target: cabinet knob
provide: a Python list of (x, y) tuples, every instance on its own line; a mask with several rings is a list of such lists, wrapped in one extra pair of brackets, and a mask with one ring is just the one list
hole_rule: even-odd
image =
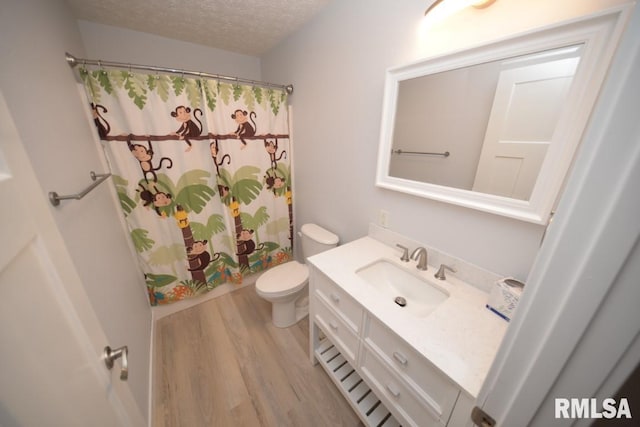
[(400, 395), (400, 391), (392, 384), (387, 384), (386, 387), (387, 390), (392, 394), (394, 398), (398, 398)]
[(333, 330), (337, 331), (338, 329), (338, 325), (331, 321), (330, 320), (329, 325)]
[(408, 362), (407, 359), (402, 353), (398, 352), (393, 352), (393, 358), (401, 364), (406, 366)]
[(330, 295), (331, 300), (335, 303), (339, 303), (340, 299), (336, 294), (332, 293)]

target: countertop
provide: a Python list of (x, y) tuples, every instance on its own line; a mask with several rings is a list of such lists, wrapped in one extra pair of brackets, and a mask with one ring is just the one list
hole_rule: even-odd
[(356, 270), (382, 258), (392, 262), (432, 281), (436, 268), (430, 265), (427, 271), (421, 272), (415, 268), (416, 261), (400, 262), (401, 251), (386, 245), (370, 237), (364, 237), (309, 258), (308, 262), (320, 270), (363, 306), (366, 310), (385, 324), (445, 374), (471, 397), (476, 398), (506, 330), (508, 323), (486, 308), (488, 294), (473, 286), (455, 278), (455, 273), (447, 272), (447, 280), (436, 282), (449, 293), (449, 297), (432, 312), (423, 318), (412, 317), (391, 301), (385, 299), (356, 274)]

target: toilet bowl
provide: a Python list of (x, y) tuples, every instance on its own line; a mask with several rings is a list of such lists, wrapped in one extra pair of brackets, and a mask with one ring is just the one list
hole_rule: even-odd
[(306, 313), (303, 306), (296, 310), (296, 301), (307, 293), (309, 272), (307, 266), (296, 261), (291, 261), (275, 267), (262, 274), (256, 281), (256, 291), (259, 296), (272, 303), (272, 321), (274, 326), (282, 328), (290, 326), (296, 323), (308, 314), (308, 304)]
[[(307, 266), (297, 261), (290, 261), (272, 268), (265, 272), (257, 279), (255, 287), (258, 295), (272, 304), (272, 322), (276, 327), (285, 328), (291, 326), (308, 315), (308, 286), (309, 270)], [(302, 251), (305, 256), (311, 256), (336, 246), (339, 238), (334, 234), (314, 224), (304, 224), (301, 229), (300, 235), (302, 242)]]

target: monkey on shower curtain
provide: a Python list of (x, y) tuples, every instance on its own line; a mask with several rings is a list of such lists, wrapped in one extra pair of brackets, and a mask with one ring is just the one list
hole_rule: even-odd
[(144, 274), (152, 305), (169, 303), (206, 292), (223, 283), (240, 283), (244, 275), (255, 273), (291, 259), (293, 238), (291, 182), (286, 94), (283, 90), (228, 83), (215, 80), (162, 74), (133, 73), (129, 70), (90, 70), (82, 67), (79, 72), (84, 83), (97, 131), (109, 159), (117, 192), (128, 229)]

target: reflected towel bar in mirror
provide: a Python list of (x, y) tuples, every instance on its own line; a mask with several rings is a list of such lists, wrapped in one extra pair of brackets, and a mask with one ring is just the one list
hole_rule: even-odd
[(447, 151), (443, 153), (429, 152), (425, 152), (407, 151), (399, 149), (393, 149), (391, 153), (400, 155), (404, 154), (408, 154), (425, 155), (441, 156), (446, 157), (450, 156), (450, 152), (448, 151)]
[(78, 193), (70, 195), (64, 195), (60, 196), (55, 192), (49, 192), (49, 200), (53, 206), (58, 206), (61, 200), (75, 199), (78, 200), (82, 199), (83, 197), (111, 176), (111, 173), (101, 174), (97, 174), (92, 170), (89, 175), (94, 182), (82, 191)]

